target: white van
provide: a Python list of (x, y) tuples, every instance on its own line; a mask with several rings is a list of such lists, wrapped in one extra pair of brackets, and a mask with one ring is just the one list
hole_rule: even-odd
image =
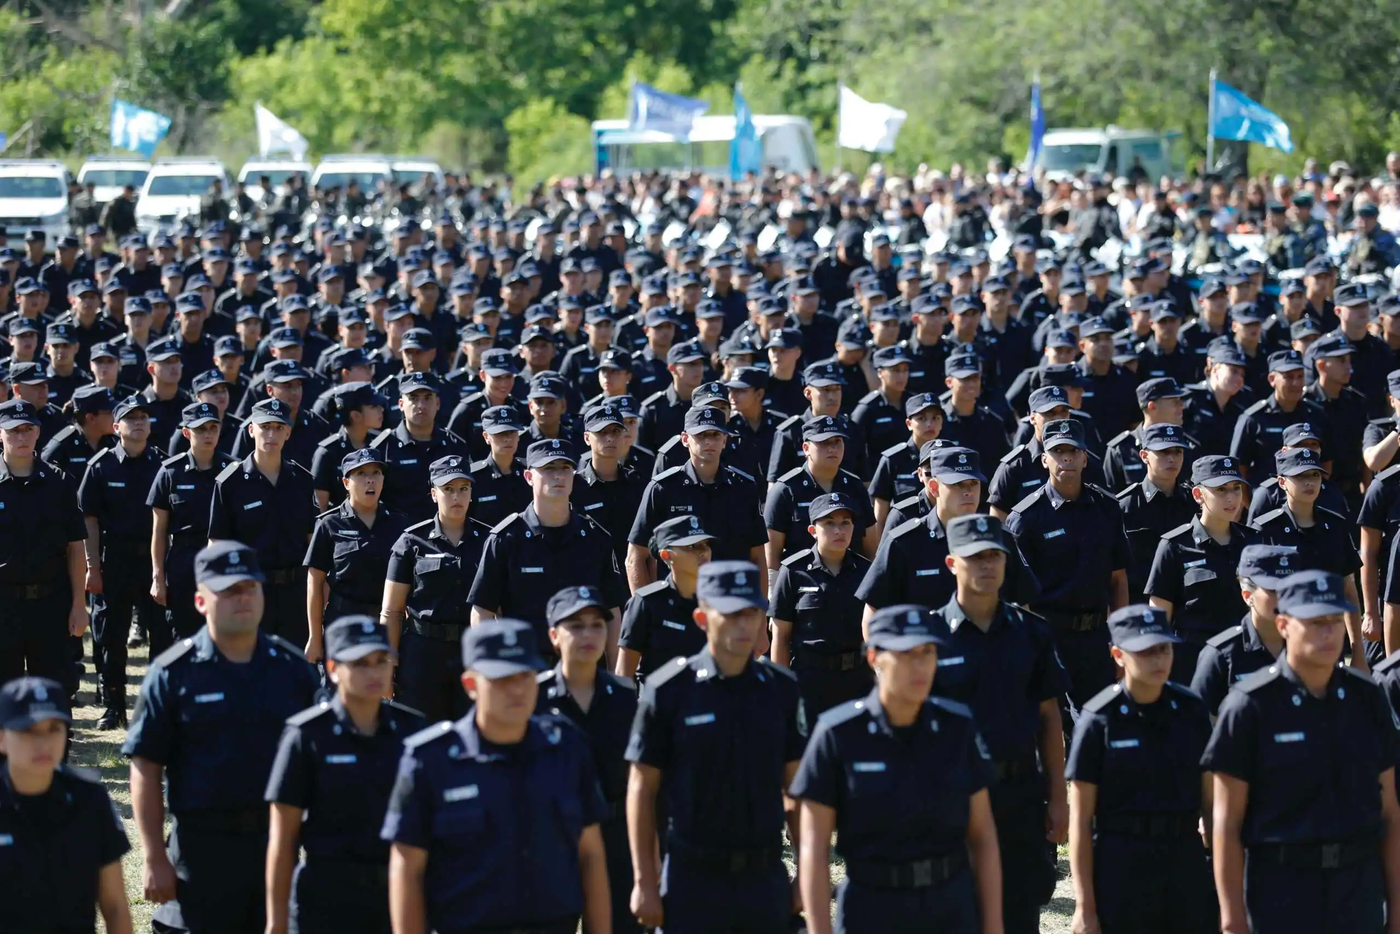
[(260, 178), (267, 175), (274, 187), (281, 186), (292, 174), (300, 174), (304, 181), (309, 181), (313, 170), (311, 163), (288, 160), (249, 159), (238, 172), (237, 181), (245, 184), (247, 194), (255, 200), (261, 199), (264, 193)]
[(337, 186), (343, 192), (351, 178), (356, 180), (362, 193), (370, 197), (378, 190), (380, 181), (392, 185), (393, 173), (389, 158), (383, 155), (363, 154), (338, 154), (325, 156), (315, 169), (310, 181), (312, 189), (328, 190)]
[(1135, 165), (1139, 165), (1153, 185), (1164, 175), (1178, 175), (1182, 169), (1175, 152), (1175, 144), (1181, 137), (1180, 132), (1162, 132), (1147, 130), (1130, 130), (1111, 125), (1103, 129), (1050, 129), (1045, 134), (1036, 167), (1044, 169), (1048, 178), (1057, 180), (1085, 172), (1108, 177), (1126, 176)]
[(139, 192), (152, 166), (149, 161), (116, 155), (90, 156), (80, 168), (77, 178), (78, 184), (84, 186), (90, 183), (94, 185), (93, 197), (98, 204), (105, 204), (120, 196), (125, 186), (130, 185)]
[(21, 236), (29, 230), (41, 230), (45, 232), (50, 250), (56, 239), (69, 233), (67, 192), (70, 176), (64, 164), (57, 160), (0, 159), (0, 227), (6, 228), (12, 238)]
[[(713, 175), (728, 175), (730, 162), (730, 145), (734, 137), (736, 120), (733, 114), (697, 117), (686, 141), (659, 131), (631, 131), (626, 120), (599, 120), (592, 123), (596, 171), (609, 168), (618, 173), (636, 170), (696, 170)], [(776, 166), (780, 171), (804, 174), (820, 167), (814, 134), (807, 118), (789, 115), (754, 115), (753, 119), (763, 150), (762, 167)]]
[(183, 219), (190, 219), (197, 224), (201, 199), (216, 179), (221, 181), (226, 198), (231, 191), (231, 182), (226, 169), (221, 161), (213, 157), (171, 157), (157, 160), (146, 180), (137, 202), (136, 215), (138, 229), (149, 238), (162, 229), (172, 227)]

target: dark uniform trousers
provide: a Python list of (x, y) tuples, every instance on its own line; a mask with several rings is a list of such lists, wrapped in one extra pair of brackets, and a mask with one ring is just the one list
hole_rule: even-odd
[(70, 694), (77, 689), (76, 672), (70, 657), (67, 620), (71, 604), (71, 591), (66, 578), (46, 585), (0, 585), (0, 684), (26, 675), (53, 679), (64, 685)]
[(387, 866), (350, 860), (309, 859), (297, 866), (293, 877), (288, 920), (288, 934), (339, 934), (350, 931), (385, 932), (390, 930)]
[(263, 569), (267, 579), (263, 586), (265, 605), (262, 627), (264, 632), (281, 637), (295, 646), (304, 647), (309, 639), (309, 625), (306, 613), (306, 597), (307, 577), (304, 568), (295, 567), (283, 569)]
[(665, 922), (660, 930), (666, 934), (780, 934), (787, 931), (790, 918), (790, 882), (778, 850), (774, 848), (770, 867), (748, 866), (735, 870), (712, 863), (707, 854), (685, 852), (675, 839), (671, 839), (664, 864), (661, 890)]
[(268, 833), (268, 812), (266, 806), (234, 811), (195, 812), (176, 816), (168, 840), (168, 854), (176, 873), (176, 901), (159, 906), (152, 919), (152, 934), (173, 934), (187, 930), (191, 934), (261, 934), (265, 926), (264, 874)]
[(1385, 889), (1378, 844), (1374, 852), (1359, 862), (1321, 869), (1316, 865), (1280, 865), (1276, 853), (1257, 853), (1247, 848), (1245, 864), (1245, 891), (1250, 929), (1253, 934), (1290, 934), (1306, 931), (1324, 934), (1378, 934), (1385, 930)]
[(127, 635), (134, 614), (142, 629), (148, 633), (152, 658), (169, 648), (173, 640), (172, 629), (166, 624), (165, 615), (149, 593), (151, 574), (149, 542), (113, 541), (104, 543), (102, 559), (103, 593), (92, 598), (92, 626), (94, 665), (98, 678), (99, 700), (110, 709), (126, 710)]
[[(981, 930), (974, 880), (970, 871), (966, 866), (948, 879), (927, 886), (902, 889), (878, 888), (848, 879), (839, 885), (836, 893), (837, 917), (834, 928), (835, 934), (922, 934), (927, 931), (942, 934), (978, 934)], [(911, 924), (896, 924), (892, 919), (917, 919)]]
[(1194, 815), (1189, 815), (1193, 820), (1173, 833), (1154, 836), (1097, 831), (1094, 842), (1094, 880), (1099, 921), (1103, 934), (1212, 934), (1219, 930), (1219, 914), (1211, 868), (1194, 823)]
[(1045, 796), (1045, 777), (1036, 769), (1027, 768), (1024, 772), (1003, 775), (989, 790), (990, 802), (997, 830), (1002, 870), (1004, 930), (1008, 934), (1038, 934), (1040, 910), (1051, 898), (1057, 881), (1055, 845), (1045, 837), (1045, 821), (1048, 808)]
[(396, 700), (423, 713), (430, 723), (448, 719), (457, 720), (464, 716), (471, 703), (460, 683), (463, 667), (460, 646), (461, 633), (467, 627), (460, 625), (431, 624), (421, 627), (410, 619), (405, 619), (399, 649), (399, 661), (395, 692)]

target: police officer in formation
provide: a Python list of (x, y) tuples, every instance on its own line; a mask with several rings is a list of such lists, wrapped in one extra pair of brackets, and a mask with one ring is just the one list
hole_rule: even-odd
[(615, 672), (623, 677), (635, 678), (641, 684), (653, 672), (672, 659), (694, 655), (705, 646), (706, 636), (693, 617), (697, 607), (696, 590), (700, 568), (711, 560), (713, 536), (707, 534), (695, 516), (679, 516), (658, 526), (653, 536), (651, 550), (658, 565), (669, 572), (664, 578), (639, 588), (628, 601), (623, 613)]
[(1225, 630), (1209, 639), (1198, 655), (1190, 687), (1205, 703), (1212, 716), (1216, 715), (1223, 700), (1234, 685), (1255, 672), (1272, 664), (1283, 650), (1282, 636), (1275, 624), (1278, 602), (1278, 590), (1282, 580), (1300, 568), (1296, 549), (1284, 546), (1254, 544), (1246, 546), (1241, 553), (1238, 571), (1239, 587), (1248, 609), (1238, 625)]
[(268, 932), (310, 934), (352, 929), (373, 934), (390, 934), (387, 846), (379, 834), (406, 740), (427, 725), (420, 713), (383, 697), (391, 689), (394, 658), (386, 629), (368, 615), (348, 614), (328, 625), (323, 638), (325, 666), (336, 693), (287, 719), (267, 783), (265, 796), (271, 807), (266, 863)]

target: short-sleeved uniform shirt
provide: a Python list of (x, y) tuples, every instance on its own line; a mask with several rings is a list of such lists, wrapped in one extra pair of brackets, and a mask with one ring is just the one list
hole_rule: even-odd
[(324, 860), (387, 864), (389, 845), (380, 838), (383, 816), (396, 778), (405, 740), (427, 726), (421, 714), (387, 699), (380, 703), (378, 730), (370, 736), (359, 732), (338, 696), (300, 712), (286, 722), (265, 791), (265, 800), (305, 811), (298, 840), (309, 862)]
[(820, 715), (791, 787), (791, 797), (827, 806), (836, 811), (837, 849), (844, 860), (896, 863), (939, 857), (961, 852), (965, 844), (972, 796), (993, 784), (995, 772), (966, 705), (934, 696), (921, 707), (914, 723), (906, 727), (891, 726), (875, 688), (867, 697), (838, 706)]
[(807, 733), (797, 682), (790, 671), (763, 659), (752, 659), (737, 677), (723, 677), (708, 648), (689, 658), (675, 659), (653, 674), (644, 685), (627, 752), (628, 761), (650, 766), (663, 772), (662, 792), (669, 821), (668, 839), (694, 847), (741, 848), (777, 847), (781, 843), (784, 821), (782, 798), (787, 764), (801, 759)]
[(1196, 514), (1196, 507), (1188, 485), (1179, 484), (1169, 495), (1145, 479), (1118, 493), (1116, 498), (1122, 511), (1130, 553), (1128, 571), (1129, 599), (1137, 602), (1146, 592), (1146, 585), (1160, 541), (1165, 534), (1191, 520)]
[(253, 547), (264, 570), (300, 568), (316, 516), (312, 477), (305, 469), (284, 459), (275, 486), (257, 469), (252, 454), (229, 465), (217, 477), (211, 503), (208, 534), (210, 539), (238, 541)]
[(95, 931), (99, 870), (121, 859), (131, 848), (118, 814), (101, 780), (63, 764), (57, 767), (48, 790), (38, 795), (22, 795), (14, 790), (6, 763), (0, 762), (0, 896), (5, 907), (0, 929), (8, 932)]
[(1249, 785), (1249, 800), (1241, 832), (1245, 848), (1266, 844), (1316, 844), (1379, 841), (1382, 826), (1379, 775), (1395, 766), (1397, 725), (1381, 689), (1369, 678), (1344, 667), (1336, 668), (1323, 696), (1314, 698), (1283, 658), (1238, 683), (1226, 697), (1200, 764), (1206, 769), (1239, 779)]
[(706, 643), (705, 632), (694, 622), (693, 613), (699, 602), (693, 595), (688, 598), (681, 595), (672, 578), (668, 577), (639, 588), (628, 601), (623, 612), (619, 645), (642, 655), (637, 670), (638, 680), (643, 681), (654, 671), (675, 658), (692, 656), (702, 650)]
[(194, 572), (194, 556), (207, 544), (210, 509), (217, 477), (232, 461), (231, 457), (216, 452), (209, 469), (200, 470), (189, 452), (163, 460), (148, 494), (147, 505), (168, 512), (168, 547), (165, 564), (167, 586), (193, 591), (195, 587)]
[[(336, 432), (323, 439), (318, 443), (309, 466), (313, 479), (315, 490), (329, 492), (329, 506), (338, 506), (347, 498), (347, 492), (341, 480), (340, 465), (343, 458), (356, 449), (349, 439), (346, 429), (342, 427)], [(367, 438), (367, 443), (373, 439)]]
[(785, 558), (777, 574), (769, 616), (793, 623), (791, 641), (794, 668), (801, 668), (805, 657), (829, 657), (859, 652), (862, 646), (861, 620), (865, 603), (855, 594), (871, 563), (853, 550), (848, 550), (837, 573), (833, 575), (827, 568), (814, 546)]
[(708, 534), (717, 536), (711, 547), (714, 560), (749, 560), (752, 549), (767, 544), (767, 532), (759, 510), (757, 489), (752, 481), (731, 468), (721, 466), (714, 483), (704, 484), (695, 473), (693, 462), (688, 460), (683, 466), (666, 471), (651, 480), (645, 490), (628, 538), (629, 543), (649, 548), (651, 535), (662, 522), (681, 515), (694, 515)]
[(67, 548), (70, 543), (85, 541), (87, 536), (83, 514), (78, 506), (75, 491), (61, 471), (36, 459), (28, 477), (13, 475), (4, 461), (0, 458), (0, 583), (11, 585), (31, 585), (38, 584), (67, 585)]
[(891, 504), (908, 496), (917, 494), (923, 487), (917, 476), (919, 452), (910, 441), (888, 447), (882, 452), (869, 485), (870, 496), (874, 499), (882, 499)]
[[(101, 452), (91, 460), (79, 488), (79, 505), (85, 515), (96, 519), (99, 527), (104, 562), (121, 566), (149, 567), (151, 534), (153, 515), (147, 500), (162, 462), (162, 453), (149, 444), (138, 456), (131, 456), (122, 445), (117, 445)], [(148, 585), (142, 580), (140, 588), (143, 592)]]
[(122, 750), (127, 758), (139, 757), (165, 766), (170, 811), (176, 816), (198, 811), (259, 807), (286, 719), (311, 705), (319, 685), (315, 670), (294, 647), (277, 637), (259, 633), (251, 659), (245, 663), (230, 662), (217, 648), (205, 627), (159, 656), (148, 669)]
[(466, 718), (429, 727), (407, 739), (381, 833), (384, 840), (427, 851), (427, 867), (423, 883), (429, 928), (443, 932), (535, 927), (577, 917), (584, 907), (577, 848), (584, 828), (601, 823), (606, 813), (592, 753), (582, 732), (561, 717), (533, 716), (522, 743), (497, 745), (483, 738), (471, 713)]
[(1257, 671), (1274, 663), (1275, 657), (1264, 644), (1252, 620), (1252, 614), (1246, 613), (1239, 625), (1223, 631), (1209, 639), (1199, 655), (1190, 688), (1202, 698), (1211, 714), (1215, 715), (1230, 689), (1237, 683)]
[(1323, 433), (1323, 460), (1329, 460), (1331, 455), (1326, 429), (1326, 415), (1319, 406), (1304, 397), (1291, 413), (1283, 411), (1273, 394), (1248, 407), (1236, 423), (1229, 454), (1239, 459), (1248, 472), (1251, 482), (1257, 483), (1275, 474), (1275, 455), (1282, 447), (1283, 430), (1293, 424), (1308, 423), (1317, 426)]
[(1183, 638), (1199, 643), (1234, 624), (1246, 610), (1239, 588), (1237, 577), (1240, 554), (1247, 545), (1259, 541), (1250, 528), (1231, 523), (1229, 542), (1223, 545), (1215, 541), (1204, 528), (1199, 519), (1193, 517), (1189, 522), (1168, 532), (1159, 543), (1144, 593), (1166, 600), (1173, 605), (1173, 625)]
[(1032, 607), (1039, 613), (1082, 613), (1096, 611), (1109, 605), (1111, 573), (1128, 568), (1130, 556), (1121, 514), (1116, 500), (1102, 489), (1086, 483), (1073, 501), (1065, 498), (1048, 482), (1017, 505), (1004, 522), (1004, 529), (1015, 538), (1021, 552), (1039, 582), (1041, 593)]
[(1197, 695), (1177, 684), (1167, 681), (1157, 702), (1140, 705), (1119, 683), (1106, 688), (1085, 704), (1076, 725), (1066, 764), (1066, 778), (1097, 786), (1096, 816), (1136, 815), (1163, 812), (1199, 812), (1201, 808), (1201, 756), (1210, 737), (1211, 725), (1207, 707)]
[(787, 473), (769, 488), (764, 509), (764, 520), (766, 528), (786, 534), (782, 557), (786, 558), (813, 547), (815, 540), (807, 530), (810, 523), (809, 508), (813, 499), (828, 492), (840, 493), (851, 498), (857, 509), (854, 521), (853, 543), (859, 543), (868, 527), (874, 524), (873, 506), (864, 483), (855, 475), (842, 470), (838, 472), (829, 491), (822, 487), (807, 467), (803, 466)]
[(1356, 549), (1351, 542), (1352, 524), (1343, 516), (1321, 507), (1314, 508), (1314, 524), (1307, 528), (1300, 527), (1286, 505), (1281, 508), (1259, 516), (1253, 524), (1259, 543), (1297, 548), (1302, 569), (1323, 570), (1347, 577), (1359, 569), (1362, 563)]
[(471, 605), (466, 595), (476, 574), (489, 530), (480, 523), (468, 520), (460, 541), (454, 544), (444, 531), (437, 517), (408, 527), (392, 546), (386, 572), (387, 581), (410, 585), (405, 611), (410, 620), (437, 625), (469, 625)]
[(406, 424), (401, 424), (392, 431), (381, 433), (371, 444), (386, 460), (384, 487), (381, 499), (390, 508), (406, 515), (411, 522), (425, 521), (435, 514), (437, 508), (431, 498), (430, 465), (439, 458), (452, 455), (469, 458), (468, 446), (464, 440), (444, 429), (434, 428), (431, 439), (419, 442), (410, 436)]
[(526, 468), (524, 461), (518, 458), (514, 459), (511, 472), (505, 473), (492, 457), (488, 457), (471, 463), (473, 483), (470, 517), (490, 528), (514, 513), (523, 510), (530, 504), (533, 495), (530, 486), (523, 477), (523, 472)]
[(407, 525), (407, 518), (380, 503), (373, 526), (369, 526), (355, 513), (348, 499), (318, 517), (303, 561), (304, 567), (323, 571), (331, 594), (358, 603), (378, 606), (381, 601), (391, 551)]
[(613, 817), (620, 817), (619, 804), (625, 800), (629, 771), (625, 755), (638, 703), (637, 690), (631, 682), (604, 671), (598, 673), (593, 695), (588, 710), (584, 711), (570, 693), (563, 676), (562, 664), (556, 664), (554, 668), (539, 675), (538, 712), (565, 718), (584, 733), (592, 750), (604, 800), (611, 806)]
[(610, 536), (620, 567), (625, 561), (628, 535), (634, 522), (644, 493), (649, 480), (647, 476), (620, 464), (616, 478), (609, 481), (599, 477), (591, 460), (580, 466), (575, 475), (571, 499), (574, 510), (597, 522)]

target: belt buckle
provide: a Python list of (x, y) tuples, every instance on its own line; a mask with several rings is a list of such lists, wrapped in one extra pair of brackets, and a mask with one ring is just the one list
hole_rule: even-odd
[(924, 860), (916, 862), (911, 865), (912, 875), (912, 883), (914, 887), (929, 887), (934, 883), (933, 860)]
[(1328, 844), (1321, 847), (1322, 858), (1321, 863), (1321, 869), (1340, 869), (1341, 844)]

